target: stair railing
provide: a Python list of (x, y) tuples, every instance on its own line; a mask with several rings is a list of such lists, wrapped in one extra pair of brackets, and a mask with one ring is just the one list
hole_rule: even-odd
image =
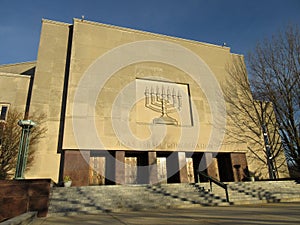
[(214, 183), (219, 186), (225, 190), (226, 200), (228, 203), (229, 201), (228, 189), (227, 184), (223, 183), (224, 182), (219, 181), (216, 179), (200, 171), (197, 171), (199, 175), (200, 175), (207, 178), (209, 180), (210, 184), (210, 192), (212, 192), (212, 183)]

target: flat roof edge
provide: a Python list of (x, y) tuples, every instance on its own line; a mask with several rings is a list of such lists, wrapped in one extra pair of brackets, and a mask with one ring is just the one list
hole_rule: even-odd
[(12, 77), (16, 77), (30, 79), (31, 76), (29, 75), (24, 74), (24, 75), (12, 73), (2, 72), (0, 72), (0, 78), (1, 76)]
[(0, 64), (0, 69), (2, 67), (6, 67), (19, 65), (26, 64), (35, 64), (38, 62), (36, 61), (28, 61), (24, 62), (12, 63), (4, 64)]
[(163, 37), (175, 40), (180, 40), (191, 43), (196, 44), (200, 44), (205, 45), (209, 47), (215, 47), (226, 50), (230, 52), (230, 47), (226, 46), (224, 46), (208, 43), (195, 40), (194, 40), (173, 36), (157, 33), (146, 31), (130, 28), (122, 27), (120, 26), (107, 24), (99, 22), (89, 21), (84, 19), (74, 18), (73, 17), (73, 21), (76, 22), (84, 23), (94, 25), (117, 29), (129, 32), (134, 32), (144, 34), (149, 34), (155, 36)]
[(49, 23), (59, 25), (65, 26), (69, 26), (73, 24), (62, 22), (56, 21), (44, 18), (42, 18), (42, 23)]

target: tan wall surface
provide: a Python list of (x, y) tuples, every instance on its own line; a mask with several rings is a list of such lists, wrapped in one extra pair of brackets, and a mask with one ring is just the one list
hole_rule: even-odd
[[(137, 98), (138, 93), (121, 93), (120, 101), (115, 102), (125, 86), (130, 85), (136, 90), (136, 78), (148, 78), (180, 83), (189, 84), (193, 111), (198, 111), (198, 118), (193, 114), (195, 123), (200, 124), (199, 134), (195, 137), (195, 129), (185, 129), (184, 133), (189, 132), (191, 140), (187, 137), (180, 145), (182, 149), (193, 149), (191, 142), (198, 138), (195, 146), (196, 150), (201, 151), (207, 150), (212, 128), (212, 117), (206, 94), (193, 77), (177, 65), (169, 63), (165, 60), (157, 61), (138, 60), (134, 63), (124, 64), (111, 73), (102, 88), (97, 90), (97, 81), (90, 83), (80, 91), (80, 104), (75, 105), (82, 109), (78, 117), (87, 118), (95, 121), (96, 131), (102, 142), (102, 146), (87, 137), (79, 148), (74, 136), (74, 131), (79, 132), (73, 127), (74, 111), (74, 97), (79, 85), (80, 80), (86, 76), (88, 70), (99, 62), (102, 58), (126, 44), (130, 44), (147, 40), (163, 41), (167, 44), (171, 43), (171, 47), (166, 49), (167, 53), (157, 48), (150, 49), (145, 55), (150, 54), (163, 53), (172, 56), (178, 55), (178, 49), (172, 45), (178, 45), (197, 56), (203, 71), (207, 70), (217, 81), (218, 85), (222, 85), (226, 75), (225, 66), (231, 55), (228, 48), (175, 38), (111, 26), (86, 21), (74, 20), (74, 38), (73, 38), (67, 110), (66, 115), (66, 126), (63, 145), (63, 149), (76, 149), (80, 148), (87, 149), (143, 149), (148, 147), (141, 145), (137, 148), (130, 147), (130, 143), (120, 143), (115, 134), (115, 127), (113, 127), (113, 120), (120, 124), (125, 120), (129, 102), (131, 98)], [(130, 107), (129, 125), (133, 136), (146, 140), (151, 135), (149, 124), (142, 124), (137, 121), (137, 113), (142, 111), (144, 99), (143, 99)], [(160, 145), (156, 146), (156, 150), (163, 150), (172, 151), (177, 149), (183, 131), (182, 127), (168, 126), (165, 138)], [(99, 74), (94, 75), (96, 79), (106, 73), (117, 60), (121, 61), (129, 55), (143, 55), (138, 48), (131, 52), (124, 52), (111, 59), (104, 67), (98, 68)], [(245, 145), (229, 146), (224, 143), (221, 150), (230, 152), (236, 150), (245, 152)], [(90, 101), (91, 96), (98, 91), (95, 105)], [(194, 61), (181, 63), (194, 69)], [(112, 115), (113, 107), (117, 108), (119, 115)], [(144, 109), (146, 114), (154, 114), (150, 110)], [(212, 146), (209, 150), (218, 151), (217, 147)], [(173, 61), (180, 61), (186, 58), (180, 58)], [(221, 96), (215, 96), (215, 102)]]
[(55, 181), (58, 181), (60, 155), (57, 153), (61, 105), (64, 81), (69, 31), (69, 24), (61, 23), (45, 20), (43, 20), (38, 55), (33, 92), (30, 111), (36, 111), (47, 114), (47, 132), (44, 137), (37, 146), (38, 149), (33, 166), (25, 175), (26, 177), (31, 178), (39, 177), (40, 178), (51, 178)]
[(0, 72), (0, 103), (9, 103), (11, 108), (12, 107), (13, 107), (22, 112), (24, 112), (26, 103), (30, 77), (28, 76), (13, 74)]

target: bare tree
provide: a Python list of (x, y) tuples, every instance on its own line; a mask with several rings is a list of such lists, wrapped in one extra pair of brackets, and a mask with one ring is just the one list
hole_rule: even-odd
[[(19, 147), (19, 143), (21, 135), (22, 129), (17, 123), (23, 117), (23, 113), (20, 112), (15, 109), (10, 108), (6, 121), (1, 121), (0, 124), (0, 179), (8, 179), (12, 177), (14, 173), (16, 165), (17, 158)], [(45, 115), (34, 113), (29, 117), (39, 125), (31, 129), (30, 137), (29, 152), (27, 162), (27, 169), (32, 165), (34, 159), (35, 145), (42, 138), (46, 131), (46, 128), (42, 125), (45, 121)]]
[(300, 35), (299, 26), (288, 26), (285, 32), (280, 32), (269, 40), (265, 40), (257, 45), (256, 49), (251, 54), (250, 52), (248, 62), (250, 70), (250, 81), (255, 99), (263, 101), (271, 101), (274, 107), (276, 118), (279, 124), (279, 130), (283, 145), (289, 160), (289, 164), (300, 173), (300, 139), (299, 135), (300, 131), (300, 77)]
[(267, 177), (271, 179), (276, 179), (281, 169), (284, 171), (285, 163), (285, 158), (283, 152), (282, 143), (278, 131), (278, 124), (276, 121), (272, 103), (270, 102), (259, 101), (253, 98), (248, 79), (248, 76), (243, 57), (234, 54), (231, 64), (228, 65), (227, 70), (228, 76), (226, 88), (223, 92), (227, 103), (228, 127), (227, 132), (230, 144), (235, 143), (246, 144), (248, 151), (248, 157), (250, 160), (250, 164), (255, 164), (255, 170), (249, 171), (249, 172), (258, 177)]

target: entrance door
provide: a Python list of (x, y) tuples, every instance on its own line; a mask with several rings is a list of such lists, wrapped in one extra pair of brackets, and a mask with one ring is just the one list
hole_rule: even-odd
[(166, 157), (157, 157), (157, 166), (158, 182), (161, 183), (167, 183), (167, 168)]
[(90, 157), (90, 161), (89, 176), (89, 184), (92, 185), (104, 185), (105, 183), (105, 157)]
[(227, 154), (223, 153), (225, 154), (218, 154), (218, 159), (217, 157), (219, 171), (220, 181), (225, 182), (230, 182), (234, 181), (233, 171), (232, 166), (230, 155), (231, 154)]
[(186, 166), (187, 170), (188, 182), (191, 183), (195, 183), (194, 172), (193, 162), (193, 158), (186, 158)]
[(137, 157), (125, 157), (125, 184), (136, 184), (137, 182)]

